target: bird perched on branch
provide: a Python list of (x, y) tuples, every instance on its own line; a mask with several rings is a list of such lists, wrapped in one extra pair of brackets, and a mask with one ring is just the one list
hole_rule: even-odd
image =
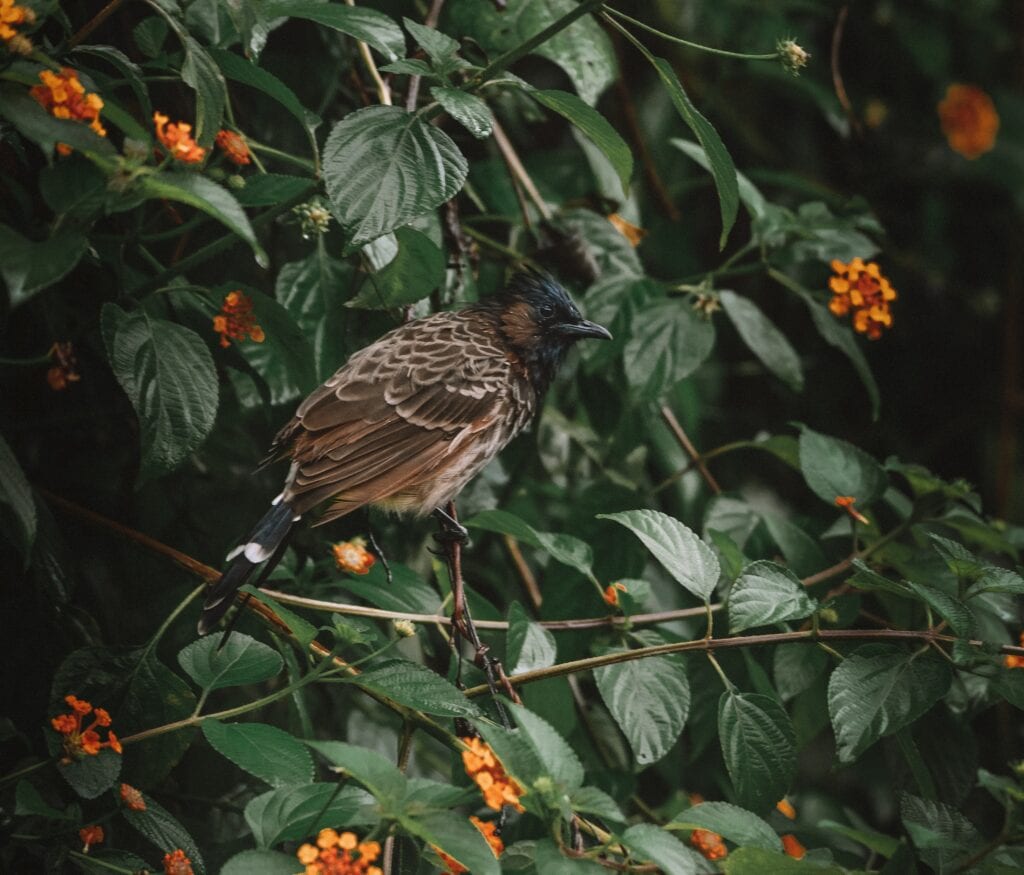
[(367, 505), (418, 516), (437, 513), (450, 536), (465, 537), (465, 531), (442, 510), (477, 473), (528, 424), (569, 348), (581, 338), (611, 338), (606, 328), (585, 320), (565, 290), (549, 276), (525, 271), (514, 276), (502, 292), (458, 311), (438, 313), (400, 326), (356, 354), (299, 406), (293, 418), (275, 437), (268, 460), (290, 456), (291, 464), (283, 489), (246, 541), (230, 552), (223, 577), (209, 588), (198, 627), (201, 635), (210, 631), (233, 603), (233, 595), (282, 544), (293, 524), (314, 508), (329, 501), (316, 524), (321, 525)]

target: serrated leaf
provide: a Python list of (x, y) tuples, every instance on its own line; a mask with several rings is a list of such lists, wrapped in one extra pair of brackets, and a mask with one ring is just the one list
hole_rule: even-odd
[(802, 643), (780, 645), (774, 648), (773, 659), (773, 680), (783, 702), (788, 702), (810, 687), (828, 665), (829, 657), (826, 651), (818, 647)]
[(799, 356), (788, 340), (752, 301), (729, 290), (719, 290), (718, 294), (722, 307), (744, 342), (764, 365), (795, 392), (801, 392), (805, 383)]
[(796, 739), (789, 717), (775, 699), (760, 694), (740, 693), (730, 690), (721, 695), (718, 711), (718, 726), (723, 758), (741, 804), (756, 813), (769, 811), (788, 791), (796, 769)]
[(0, 115), (12, 123), (22, 136), (35, 143), (45, 152), (50, 153), (58, 143), (64, 143), (90, 157), (98, 156), (108, 162), (115, 150), (109, 140), (99, 136), (88, 126), (78, 121), (54, 117), (29, 95), (23, 86), (13, 83), (1, 83), (0, 88)]
[(620, 179), (623, 191), (628, 192), (633, 169), (633, 158), (629, 147), (615, 129), (599, 112), (575, 95), (557, 90), (530, 90), (529, 95), (546, 107), (560, 114), (583, 132), (606, 156)]
[(430, 94), (451, 116), (477, 139), (485, 139), (491, 135), (493, 127), (493, 117), (487, 103), (477, 96), (458, 89), (446, 87), (433, 87)]
[(761, 518), (770, 535), (783, 554), (789, 567), (798, 577), (810, 575), (826, 567), (828, 563), (822, 550), (817, 541), (801, 528), (786, 518), (772, 513), (762, 513)]
[(751, 628), (804, 618), (813, 613), (817, 606), (816, 600), (810, 598), (797, 577), (785, 567), (769, 561), (763, 560), (749, 564), (743, 571), (730, 590), (727, 601), (731, 634)]
[(848, 875), (848, 870), (836, 864), (832, 864), (809, 856), (800, 859), (796, 859), (785, 854), (754, 847), (741, 847), (730, 853), (723, 863), (723, 870), (726, 875), (788, 875)]
[(909, 587), (906, 583), (894, 581), (879, 574), (872, 569), (860, 559), (854, 559), (852, 565), (856, 570), (854, 575), (849, 578), (849, 583), (856, 588), (869, 591), (885, 591), (904, 598), (910, 597)]
[(283, 669), (283, 660), (276, 650), (242, 633), (234, 633), (222, 644), (222, 635), (210, 635), (202, 637), (183, 648), (178, 655), (178, 662), (187, 674), (203, 689), (212, 690), (228, 687), (261, 682), (277, 675)]
[(59, 229), (44, 241), (31, 241), (5, 225), (0, 225), (0, 271), (8, 290), (11, 309), (19, 306), (41, 291), (58, 282), (76, 266), (88, 248), (87, 238), (80, 232), (72, 229)]
[(888, 486), (888, 479), (884, 470), (873, 457), (848, 442), (825, 435), (803, 426), (799, 439), (800, 462), (801, 470), (808, 485), (817, 496), (832, 506), (839, 496), (850, 496), (856, 500), (858, 510), (862, 510), (880, 497)]
[(695, 874), (703, 870), (702, 858), (683, 844), (680, 840), (666, 830), (649, 823), (639, 823), (628, 828), (622, 835), (622, 840), (638, 860), (650, 860), (659, 866), (662, 871), (680, 875)]
[(981, 574), (987, 566), (960, 542), (945, 538), (929, 531), (927, 535), (933, 547), (943, 559), (948, 567), (957, 577), (972, 580)]
[(434, 28), (428, 27), (406, 17), (402, 19), (404, 27), (434, 62), (440, 62), (454, 55), (460, 48), (459, 43), (455, 40)]
[(405, 775), (380, 754), (368, 749), (337, 741), (307, 741), (306, 744), (326, 759), (335, 770), (349, 775), (365, 787), (385, 807), (394, 806), (405, 796), (407, 784)]
[(239, 767), (272, 786), (306, 783), (313, 782), (313, 765), (311, 756), (303, 744), (287, 732), (274, 726), (257, 723), (226, 723), (213, 719), (205, 719), (202, 724), (203, 734), (212, 747)]
[(695, 314), (691, 307), (680, 299), (660, 301), (645, 307), (633, 317), (630, 335), (623, 352), (623, 360), (627, 380), (639, 399), (653, 402), (682, 380), (694, 373), (710, 354), (716, 337), (713, 324)]
[(16, 457), (4, 439), (0, 435), (0, 503), (9, 507), (17, 523), (17, 536), (13, 538), (25, 558), (29, 555), (35, 538), (37, 523), (37, 516), (32, 490)]
[(557, 655), (556, 643), (553, 635), (547, 629), (532, 621), (518, 602), (513, 602), (509, 609), (507, 618), (509, 626), (506, 642), (506, 657), (505, 664), (511, 673), (516, 674), (548, 667), (555, 663)]
[(579, 787), (570, 794), (571, 807), (574, 812), (593, 814), (606, 821), (625, 823), (626, 819), (617, 802), (605, 792), (595, 787)]
[(335, 125), (327, 139), (323, 152), (323, 173), (328, 195), (336, 215), (349, 232), (351, 245), (363, 244), (408, 223), (450, 199), (461, 189), (468, 170), (467, 162), (453, 141), (441, 130), (424, 122), (418, 116), (392, 106), (374, 106), (352, 112)]
[(267, 384), (272, 405), (284, 404), (306, 396), (317, 385), (313, 349), (304, 332), (281, 303), (263, 293), (247, 288), (245, 293), (253, 304), (253, 314), (265, 335), (263, 341), (258, 343), (248, 340), (237, 340), (235, 345), (239, 352)]
[[(510, 709), (522, 735), (530, 744), (538, 759), (544, 774), (559, 782), (568, 793), (582, 786), (584, 776), (582, 764), (572, 748), (547, 721), (521, 706), (511, 706)], [(490, 736), (485, 732), (485, 737), (490, 742)]]
[(718, 560), (713, 551), (693, 531), (677, 520), (662, 512), (653, 510), (635, 510), (611, 514), (601, 514), (597, 517), (617, 522), (633, 531), (655, 557), (683, 587), (706, 603), (718, 582), (720, 571)]
[(220, 127), (226, 101), (226, 84), (219, 69), (204, 47), (185, 32), (179, 31), (185, 51), (185, 59), (181, 69), (182, 80), (196, 91), (196, 140), (202, 147), (210, 147)]
[[(244, 188), (235, 192), (236, 199), (242, 207), (270, 206), (278, 204), (296, 197), (308, 189), (311, 193), (315, 183), (308, 178), (274, 173), (267, 173), (248, 177)], [(278, 275), (280, 281), (280, 271)]]
[(454, 816), (449, 812), (425, 812), (415, 816), (409, 815), (403, 816), (400, 821), (405, 829), (428, 844), (443, 851), (463, 865), (468, 872), (481, 875), (500, 875), (501, 869), (497, 859), (480, 831), (466, 818)]
[(574, 536), (554, 533), (540, 532), (513, 514), (500, 510), (485, 510), (465, 522), (466, 526), (509, 535), (526, 544), (545, 551), (555, 560), (577, 570), (588, 577), (593, 578), (593, 555), (590, 546)]
[(959, 871), (958, 861), (970, 855), (982, 842), (982, 836), (970, 821), (952, 806), (924, 799), (905, 793), (900, 799), (900, 814), (904, 827), (921, 857), (938, 875)]
[(892, 857), (896, 852), (901, 842), (897, 838), (865, 828), (855, 828), (830, 820), (819, 820), (816, 828), (833, 832), (862, 845), (886, 858)]
[(891, 734), (910, 724), (929, 709), (948, 690), (952, 677), (950, 667), (945, 660), (925, 655), (914, 658), (898, 648), (879, 646), (860, 649), (845, 659), (833, 672), (828, 685), (828, 708), (836, 737), (839, 760), (845, 763), (852, 762), (878, 739)]
[(103, 306), (101, 320), (108, 356), (115, 376), (129, 398), (139, 417), (142, 449), (141, 479), (147, 479), (176, 468), (203, 442), (213, 427), (218, 405), (218, 381), (209, 350), (201, 338), (185, 326), (153, 318), (141, 310), (129, 314), (108, 302)]
[(294, 786), (283, 786), (254, 798), (245, 806), (245, 818), (258, 845), (264, 849), (285, 841), (296, 841), (317, 833), (322, 828), (338, 828), (368, 821), (358, 816), (369, 798), (362, 790), (352, 787), (340, 787), (334, 783), (316, 783)]
[(991, 566), (987, 566), (967, 590), (964, 597), (967, 600), (984, 593), (1008, 593), (1018, 595), (1024, 594), (1024, 578), (1012, 570)]
[(142, 794), (146, 805), (145, 810), (136, 810), (126, 807), (122, 808), (121, 813), (130, 825), (166, 855), (178, 849), (184, 851), (198, 875), (206, 871), (202, 855), (193, 838), (180, 822), (148, 794)]
[(396, 230), (394, 236), (398, 246), (396, 255), (379, 270), (368, 275), (359, 293), (345, 304), (352, 308), (385, 309), (407, 306), (426, 297), (443, 282), (445, 271), (445, 257), (441, 250), (423, 233), (412, 228), (404, 227)]
[(632, 660), (595, 669), (595, 679), (602, 699), (629, 742), (638, 763), (647, 765), (661, 759), (674, 745), (686, 723), (690, 705), (690, 689), (684, 661), (676, 656), (657, 656), (639, 660)]
[(265, 5), (264, 13), (267, 18), (289, 17), (306, 19), (324, 25), (368, 44), (390, 61), (396, 60), (405, 54), (406, 47), (404, 34), (398, 24), (384, 14), (374, 9), (361, 6), (349, 6), (338, 3), (322, 3), (311, 0), (283, 0)]
[(273, 850), (254, 850), (250, 849), (237, 853), (229, 859), (220, 870), (220, 875), (294, 875), (296, 866), (296, 860), (294, 855), (287, 855)]
[(476, 717), (480, 715), (480, 709), (450, 682), (421, 664), (405, 660), (396, 660), (381, 666), (375, 667), (364, 672), (351, 681), (359, 686), (379, 693), (401, 704), (432, 715), (455, 717)]
[(974, 617), (970, 610), (958, 599), (932, 586), (919, 584), (908, 580), (909, 585), (918, 596), (923, 600), (945, 620), (956, 635), (962, 638), (971, 638), (974, 633)]
[(677, 815), (665, 828), (669, 829), (690, 830), (697, 828), (713, 831), (741, 846), (750, 846), (778, 851), (782, 851), (782, 844), (774, 829), (761, 817), (736, 805), (724, 802), (704, 802), (689, 808)]
[(122, 755), (110, 749), (104, 749), (94, 756), (89, 756), (68, 763), (57, 762), (57, 770), (77, 794), (86, 799), (95, 799), (115, 784), (119, 776), (122, 764)]

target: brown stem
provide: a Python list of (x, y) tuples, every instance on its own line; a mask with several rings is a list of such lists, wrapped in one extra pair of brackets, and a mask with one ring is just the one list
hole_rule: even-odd
[(526, 592), (535, 611), (540, 611), (543, 599), (536, 580), (519, 547), (517, 540), (509, 535), (504, 535), (504, 542), (516, 568)]
[(723, 491), (704, 463), (700, 455), (671, 410), (667, 405), (661, 405), (660, 412), (662, 417), (677, 440), (696, 465), (707, 484), (714, 494), (719, 495)]
[[(417, 74), (410, 77), (408, 87), (406, 98), (406, 110), (412, 113), (416, 108), (421, 80), (421, 76)], [(424, 26), (430, 28), (436, 28), (441, 10), (444, 4), (444, 0), (433, 0), (430, 8), (424, 22)]]
[(493, 119), (493, 133), (496, 144), (512, 175), (524, 188), (540, 214), (544, 220), (549, 221), (553, 215), (551, 210), (540, 194), (497, 118)]
[(69, 48), (75, 48), (83, 41), (98, 27), (123, 4), (124, 0), (110, 0), (96, 15), (80, 28), (69, 40), (68, 44)]
[(855, 133), (860, 136), (862, 132), (860, 122), (854, 111), (846, 91), (840, 69), (840, 63), (839, 54), (846, 20), (850, 9), (847, 3), (839, 11), (833, 33), (831, 48), (831, 71), (834, 88), (837, 98), (845, 113)]

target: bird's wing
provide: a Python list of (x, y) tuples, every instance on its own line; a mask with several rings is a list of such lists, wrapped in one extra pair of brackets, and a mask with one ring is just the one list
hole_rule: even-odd
[(511, 437), (518, 429), (520, 410), (533, 407), (525, 382), (513, 375), (514, 364), (478, 317), (465, 313), (444, 313), (402, 326), (358, 353), (301, 404), (291, 424), (278, 436), (291, 444), (291, 454), (296, 466), (285, 497), (300, 513), (335, 495), (341, 504), (328, 518), (409, 490), (430, 477), (437, 468), (451, 462), (473, 436), (509, 426)]

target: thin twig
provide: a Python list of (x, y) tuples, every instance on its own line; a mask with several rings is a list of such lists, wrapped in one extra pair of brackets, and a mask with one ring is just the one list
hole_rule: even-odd
[(838, 100), (852, 128), (859, 137), (862, 133), (860, 122), (854, 111), (845, 88), (840, 68), (840, 50), (845, 24), (850, 9), (847, 3), (839, 11), (833, 33), (831, 48), (831, 71), (834, 89)]
[[(406, 107), (407, 111), (412, 112), (416, 109), (421, 81), (421, 75), (415, 74), (410, 77), (406, 97)], [(436, 28), (442, 8), (444, 4), (444, 0), (432, 0), (431, 6), (424, 21), (424, 26), (428, 28)]]
[(535, 576), (523, 556), (517, 540), (510, 535), (505, 535), (503, 540), (515, 566), (532, 605), (535, 611), (539, 611), (542, 605), (543, 597), (539, 589)]
[[(357, 41), (358, 51), (369, 74), (375, 86), (380, 104), (387, 106), (393, 105), (390, 90), (381, 76), (368, 45), (362, 41)], [(349, 7), (355, 7), (355, 0), (344, 0)]]
[(68, 48), (74, 48), (80, 44), (98, 27), (123, 4), (124, 0), (110, 0), (97, 14), (84, 25), (68, 40)]
[(549, 221), (553, 215), (552, 211), (539, 192), (518, 156), (515, 149), (496, 116), (493, 120), (493, 131), (495, 142), (512, 174), (524, 188), (540, 214), (544, 220)]
[(662, 417), (677, 440), (696, 465), (707, 484), (714, 494), (719, 495), (723, 491), (704, 463), (700, 455), (671, 410), (667, 405), (661, 405), (660, 412)]

